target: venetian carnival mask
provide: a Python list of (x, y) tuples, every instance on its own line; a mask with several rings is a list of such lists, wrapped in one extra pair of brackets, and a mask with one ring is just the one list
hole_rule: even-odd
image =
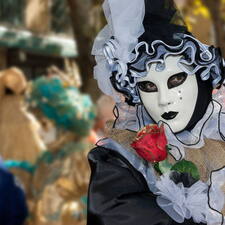
[(157, 123), (161, 121), (169, 125), (172, 131), (176, 133), (181, 131), (185, 129), (191, 120), (194, 113), (198, 97), (198, 85), (195, 73), (192, 75), (187, 75), (179, 66), (179, 61), (182, 56), (168, 56), (165, 60), (165, 67), (162, 69), (157, 69), (159, 68), (157, 63), (153, 63), (149, 64), (149, 68), (147, 76), (138, 79), (138, 88), (140, 97), (143, 104), (146, 110), (152, 119)]

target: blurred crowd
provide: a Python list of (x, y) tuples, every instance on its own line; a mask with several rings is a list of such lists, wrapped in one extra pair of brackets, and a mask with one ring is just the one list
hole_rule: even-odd
[(1, 195), (0, 212), (0, 224), (9, 225), (20, 225), (24, 224), (33, 225), (85, 225), (87, 200), (86, 195), (89, 178), (89, 168), (86, 156), (89, 151), (99, 139), (107, 135), (104, 122), (115, 119), (112, 112), (114, 103), (112, 99), (106, 96), (101, 96), (95, 106), (89, 96), (84, 94), (79, 90), (81, 83), (78, 73), (69, 73), (61, 70), (52, 65), (43, 76), (28, 82), (25, 75), (19, 68), (14, 67), (0, 71), (0, 141), (1, 145), (0, 152), (1, 157), (0, 168), (1, 177), (0, 182)]

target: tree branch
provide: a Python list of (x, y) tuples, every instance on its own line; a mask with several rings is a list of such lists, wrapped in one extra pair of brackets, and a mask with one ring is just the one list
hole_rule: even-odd
[(93, 8), (97, 1), (89, 0), (67, 0), (68, 5), (69, 5), (72, 22), (73, 28), (78, 50), (78, 54), (79, 54), (77, 59), (80, 70), (82, 76), (83, 84), (84, 84), (82, 89), (92, 95), (96, 98), (98, 97), (99, 93), (96, 83), (93, 78), (93, 68), (95, 64), (94, 59), (91, 55), (91, 51), (92, 47), (96, 34), (95, 23), (93, 23), (93, 17), (91, 14)]

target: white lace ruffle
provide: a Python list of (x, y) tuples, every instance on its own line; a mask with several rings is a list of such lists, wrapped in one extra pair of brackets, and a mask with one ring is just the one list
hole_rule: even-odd
[[(111, 76), (113, 66), (117, 66), (117, 70), (121, 70), (122, 74), (126, 75), (127, 71), (126, 67), (128, 62), (132, 60), (132, 52), (138, 42), (138, 37), (142, 35), (144, 31), (143, 21), (145, 13), (145, 5), (144, 0), (122, 0), (105, 0), (103, 6), (104, 12), (108, 23), (98, 35), (95, 40), (92, 51), (92, 55), (94, 55), (96, 59), (97, 64), (94, 69), (94, 76), (98, 83), (99, 87), (104, 93), (113, 97), (117, 103), (121, 101), (117, 94), (112, 87), (109, 77)], [(110, 65), (110, 58), (117, 59), (116, 65), (112, 61)], [(109, 51), (107, 51), (107, 46), (110, 46)]]
[(183, 223), (185, 219), (189, 219), (193, 218), (194, 222), (199, 223), (201, 222), (206, 223), (205, 218), (205, 213), (207, 212), (208, 204), (208, 196), (207, 198), (208, 185), (200, 181), (196, 183), (189, 188), (185, 188), (182, 183), (176, 184), (170, 179), (169, 174), (167, 174), (160, 177), (160, 180), (156, 184), (157, 189), (158, 187), (158, 192), (155, 194), (158, 194), (157, 201), (158, 205), (177, 222), (179, 223)]
[(157, 181), (156, 186), (158, 190), (157, 195), (158, 193), (157, 201), (158, 205), (174, 220), (179, 223), (183, 223), (185, 219), (190, 219), (192, 218), (195, 223), (205, 223), (209, 225), (223, 224), (223, 217), (221, 213), (220, 213), (223, 208), (224, 204), (224, 194), (221, 189), (221, 185), (219, 184), (225, 183), (225, 169), (223, 169), (212, 173), (213, 178), (211, 186), (201, 181), (199, 181), (194, 184), (189, 188), (184, 187), (182, 183), (176, 184), (171, 180), (168, 174), (161, 176), (159, 181)]

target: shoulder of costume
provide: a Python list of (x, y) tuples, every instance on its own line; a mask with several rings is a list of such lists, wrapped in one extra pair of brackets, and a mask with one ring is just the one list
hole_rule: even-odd
[(129, 168), (133, 167), (130, 163), (128, 159), (117, 151), (116, 149), (112, 149), (102, 146), (97, 146), (89, 152), (88, 157), (88, 159), (90, 162), (95, 164), (103, 162), (105, 163), (117, 165), (125, 168)]

